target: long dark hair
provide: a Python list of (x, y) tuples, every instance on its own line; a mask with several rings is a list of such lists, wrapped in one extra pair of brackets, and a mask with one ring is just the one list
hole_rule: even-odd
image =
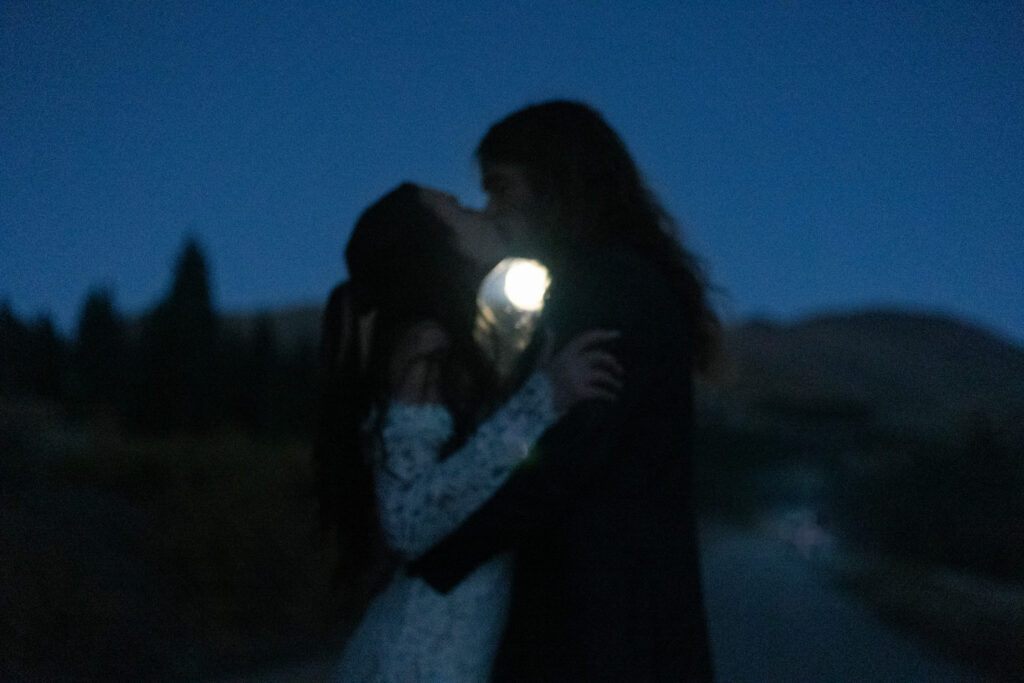
[(555, 260), (570, 253), (577, 246), (610, 241), (627, 244), (666, 272), (682, 301), (691, 331), (692, 362), (695, 370), (708, 371), (717, 357), (720, 323), (708, 299), (708, 287), (703, 268), (695, 256), (678, 242), (676, 224), (648, 188), (621, 138), (593, 108), (579, 102), (556, 100), (525, 107), (492, 126), (477, 147), (477, 158), (486, 173), (487, 164), (513, 164), (524, 169), (532, 191), (544, 207), (547, 220), (541, 221), (541, 245)]
[[(405, 182), (366, 209), (357, 221), (345, 253), (350, 279), (334, 289), (325, 308), (321, 332), (322, 388), (321, 415), (314, 453), (317, 466), (321, 523), (337, 533), (339, 547), (338, 580), (371, 590), (387, 566), (380, 538), (373, 487), (372, 464), (365, 455), (366, 439), (379, 435), (379, 423), (366, 428), (368, 417), (382, 416), (393, 379), (391, 366), (396, 346), (411, 327), (426, 320), (442, 325), (452, 343), (438, 357), (442, 399), (453, 415), (455, 430), (443, 453), (451, 452), (495, 399), (497, 383), (490, 368), (472, 340), (476, 287), (485, 273), (456, 250), (453, 231), (420, 201), (420, 188)], [(365, 339), (359, 325), (372, 317), (372, 337)]]

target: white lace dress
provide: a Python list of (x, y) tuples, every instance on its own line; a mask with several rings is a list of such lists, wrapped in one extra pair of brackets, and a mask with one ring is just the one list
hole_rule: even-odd
[[(437, 460), (440, 449), (452, 433), (452, 418), (444, 406), (437, 404), (413, 405), (393, 402), (387, 409), (382, 428), (383, 451), (375, 461), (376, 492), (384, 537), (389, 546), (407, 560), (416, 558), (460, 525), (504, 483), (538, 438), (558, 418), (552, 404), (550, 383), (543, 374), (535, 374), (467, 440), (464, 446), (442, 461)], [(512, 558), (504, 554), (481, 565), (448, 594), (439, 594), (419, 578), (409, 576), (400, 568), (387, 588), (374, 599), (346, 647), (335, 673), (336, 682), (450, 682), (486, 681), (504, 626), (511, 582)]]

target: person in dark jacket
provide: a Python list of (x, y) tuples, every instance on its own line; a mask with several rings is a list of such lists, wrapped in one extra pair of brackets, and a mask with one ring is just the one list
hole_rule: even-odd
[(440, 591), (447, 591), (488, 558), (510, 549), (517, 553), (509, 619), (492, 676), (494, 681), (711, 681), (712, 666), (702, 597), (691, 487), (692, 374), (712, 366), (719, 324), (708, 302), (703, 274), (695, 259), (673, 236), (674, 223), (645, 186), (621, 139), (594, 109), (578, 102), (554, 101), (526, 107), (492, 126), (477, 150), (490, 214), (500, 221), (522, 255), (540, 259), (550, 268), (552, 283), (543, 318), (557, 348), (580, 332), (596, 326), (622, 331), (612, 350), (625, 370), (623, 391), (617, 402), (582, 402), (539, 440), (527, 460), (496, 494), (457, 529), (408, 568)]

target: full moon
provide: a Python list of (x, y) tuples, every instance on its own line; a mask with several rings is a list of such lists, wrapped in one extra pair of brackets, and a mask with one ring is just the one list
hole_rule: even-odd
[(518, 308), (527, 311), (537, 311), (542, 308), (545, 294), (550, 283), (550, 279), (546, 268), (536, 261), (521, 259), (511, 264), (505, 276), (504, 291), (510, 302)]

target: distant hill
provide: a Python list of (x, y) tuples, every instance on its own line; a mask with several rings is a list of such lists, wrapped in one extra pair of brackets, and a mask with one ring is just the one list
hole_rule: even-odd
[[(1024, 349), (976, 325), (946, 316), (891, 310), (870, 310), (847, 313), (822, 313), (788, 324), (755, 319), (726, 329), (724, 343), (729, 369), (727, 380), (700, 387), (699, 397), (705, 409), (734, 421), (790, 417), (840, 421), (859, 421), (929, 432), (961, 427), (969, 420), (982, 415), (1000, 429), (1020, 433), (1024, 453)], [(302, 344), (317, 345), (322, 307), (316, 304), (294, 306), (265, 313), (273, 323), (279, 344), (287, 348)], [(226, 315), (227, 328), (243, 333), (252, 331), (259, 314)]]
[(973, 325), (948, 317), (898, 311), (875, 310), (844, 314), (820, 314), (789, 325), (753, 320), (726, 331), (725, 346), (732, 369), (732, 380), (705, 393), (719, 409), (739, 410), (747, 414), (768, 411), (813, 414), (866, 421), (927, 432), (963, 426), (968, 420), (983, 416), (1000, 429), (1015, 429), (1024, 423), (1024, 349)]

